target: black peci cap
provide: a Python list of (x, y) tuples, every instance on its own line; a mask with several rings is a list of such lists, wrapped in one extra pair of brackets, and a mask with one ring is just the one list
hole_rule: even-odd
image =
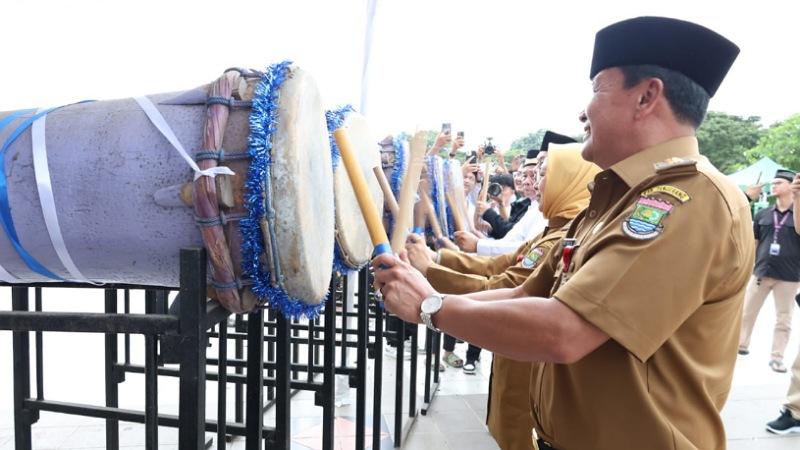
[(682, 73), (702, 87), (709, 95), (713, 97), (739, 53), (739, 47), (721, 35), (707, 28), (690, 22), (665, 17), (639, 17), (618, 22), (600, 30), (596, 35), (590, 74), (590, 80), (605, 68), (635, 65), (655, 65)]
[(576, 143), (578, 141), (568, 136), (557, 133), (547, 130), (544, 135), (539, 150), (532, 149), (528, 151), (525, 162), (523, 163), (523, 167), (538, 164), (537, 156), (542, 151), (547, 151), (550, 144), (552, 143), (559, 144)]
[(778, 169), (774, 177), (775, 178), (781, 178), (787, 180), (791, 182), (794, 180), (796, 173), (792, 171), (784, 169)]
[(550, 143), (561, 144), (576, 143), (578, 141), (568, 136), (553, 132), (548, 130), (545, 133), (543, 137), (542, 142), (540, 147), (541, 151), (547, 151)]

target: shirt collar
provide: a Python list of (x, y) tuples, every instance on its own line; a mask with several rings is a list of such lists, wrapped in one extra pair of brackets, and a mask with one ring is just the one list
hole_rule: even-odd
[(793, 201), (788, 208), (788, 209), (782, 212), (779, 210), (777, 204), (773, 205), (772, 207), (774, 211), (781, 215), (785, 215), (786, 213), (793, 212)]
[(704, 159), (699, 153), (697, 139), (693, 136), (687, 136), (674, 139), (658, 145), (645, 149), (619, 162), (607, 169), (617, 174), (629, 187), (637, 185), (649, 176), (655, 173), (655, 164), (671, 158), (689, 158), (697, 160)]

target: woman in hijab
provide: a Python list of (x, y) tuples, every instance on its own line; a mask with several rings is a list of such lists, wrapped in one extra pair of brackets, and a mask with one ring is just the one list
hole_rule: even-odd
[[(524, 244), (515, 252), (495, 257), (484, 257), (446, 250), (435, 252), (427, 248), (419, 235), (410, 235), (407, 246), (409, 262), (422, 273), (436, 290), (444, 294), (465, 294), (495, 289), (516, 288), (528, 279), (526, 286), (528, 295), (548, 297), (550, 293), (561, 248), (561, 240), (573, 218), (589, 204), (590, 193), (587, 186), (600, 171), (599, 167), (584, 160), (580, 155), (581, 144), (551, 144), (545, 161), (524, 168), (523, 189), (536, 189), (539, 208), (549, 223), (542, 234)], [(532, 363), (519, 361), (494, 353), (490, 386), (487, 422), (490, 432), (503, 450), (532, 449), (531, 431), (533, 427), (528, 393)]]

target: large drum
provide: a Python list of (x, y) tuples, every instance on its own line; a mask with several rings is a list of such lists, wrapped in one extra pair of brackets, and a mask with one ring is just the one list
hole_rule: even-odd
[(262, 72), (231, 70), (211, 84), (189, 91), (69, 105), (53, 110), (37, 110), (0, 113), (0, 164), (0, 218), (5, 232), (0, 232), (0, 282), (17, 283), (73, 281), (178, 287), (179, 280), (179, 248), (206, 246), (214, 293), (229, 311), (246, 312), (265, 305), (282, 309), (286, 315), (298, 316), (309, 312), (326, 297), (330, 281), (334, 242), (333, 181), (329, 143), (322, 100), (311, 76), (285, 61)]
[[(331, 144), (334, 149), (334, 184), (336, 240), (334, 262), (334, 269), (344, 273), (360, 269), (370, 261), (374, 247), (370, 238), (369, 232), (345, 166), (339, 159), (338, 148), (335, 141), (331, 135)], [(327, 113), (328, 121), (328, 128), (331, 133), (340, 128), (346, 129), (351, 145), (367, 184), (376, 209), (380, 213), (383, 209), (383, 193), (372, 169), (381, 165), (381, 160), (377, 140), (365, 118), (350, 107), (347, 106)]]
[[(399, 200), (402, 184), (408, 164), (409, 146), (407, 137), (403, 132), (396, 137), (389, 135), (379, 142), (381, 165), (386, 179), (394, 196), (395, 200)], [(388, 202), (384, 202), (383, 224), (388, 236), (392, 235), (395, 222), (395, 218), (390, 211)]]

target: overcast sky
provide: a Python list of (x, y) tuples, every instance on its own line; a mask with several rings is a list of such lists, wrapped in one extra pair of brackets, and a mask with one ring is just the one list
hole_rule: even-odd
[[(694, 21), (714, 29), (741, 46), (742, 52), (711, 104), (711, 109), (741, 116), (760, 115), (765, 126), (800, 112), (800, 92), (798, 88), (800, 31), (796, 1), (723, 2), (673, 0), (666, 2), (622, 1), (565, 2), (438, 0), (377, 0), (369, 75), (367, 114), (377, 135), (436, 128), (443, 122), (452, 122), (454, 130), (465, 130), (469, 149), (491, 135), (503, 148), (519, 137), (544, 127), (564, 134), (582, 134), (577, 117), (592, 92), (588, 74), (595, 32), (610, 23), (638, 15), (662, 15)], [(213, 81), (229, 66), (263, 69), (272, 63), (290, 58), (313, 75), (329, 108), (348, 103), (360, 108), (367, 0), (273, 0), (225, 2), (150, 0), (123, 2), (112, 0), (4, 0), (2, 17), (3, 70), (0, 74), (0, 110), (60, 105), (86, 99), (106, 99), (184, 90)]]

